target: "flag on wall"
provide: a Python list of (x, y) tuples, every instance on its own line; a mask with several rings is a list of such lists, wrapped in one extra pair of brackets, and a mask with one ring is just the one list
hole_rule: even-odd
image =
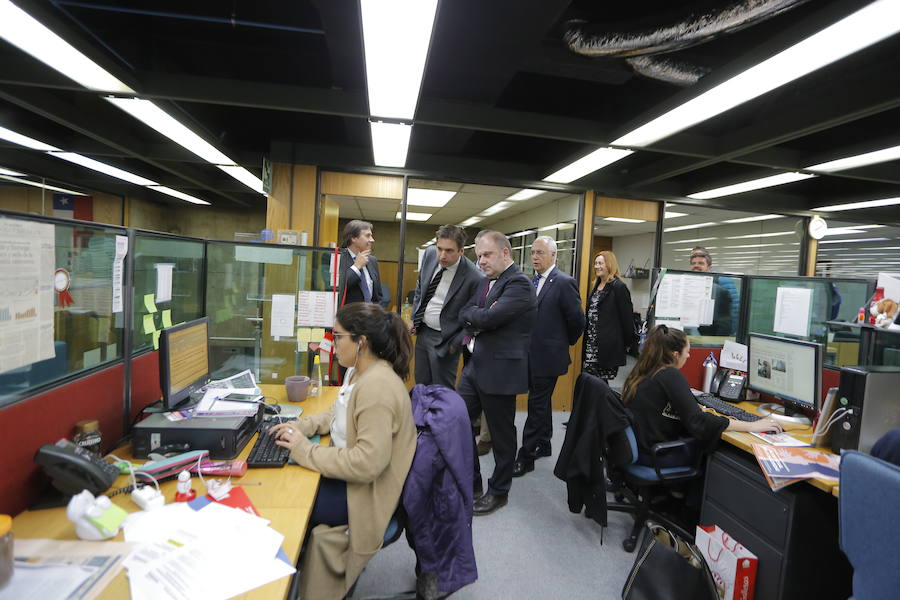
[(93, 220), (92, 207), (92, 196), (78, 196), (66, 194), (56, 193), (53, 196), (53, 216), (56, 217), (89, 221)]

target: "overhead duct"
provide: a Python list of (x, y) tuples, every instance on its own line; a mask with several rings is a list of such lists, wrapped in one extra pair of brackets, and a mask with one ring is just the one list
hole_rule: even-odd
[(664, 57), (652, 56), (627, 57), (626, 61), (636, 73), (643, 76), (675, 85), (683, 87), (694, 85), (701, 78), (708, 73), (710, 69)]

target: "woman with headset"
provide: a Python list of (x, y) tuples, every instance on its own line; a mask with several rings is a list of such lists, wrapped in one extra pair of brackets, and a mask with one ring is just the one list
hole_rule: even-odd
[[(269, 432), (279, 437), (276, 444), (291, 449), (291, 458), (302, 466), (319, 472), (323, 475), (310, 520), (310, 533), (300, 569), (302, 598), (343, 598), (367, 562), (381, 546), (386, 528), (398, 504), (416, 447), (416, 433), (409, 396), (403, 380), (408, 376), (411, 348), (411, 341), (406, 325), (399, 316), (371, 303), (353, 303), (342, 307), (337, 313), (333, 330), (336, 357), (347, 372), (335, 403), (329, 411), (272, 427)], [(332, 444), (328, 446), (311, 443), (307, 437), (316, 434), (331, 434)]]

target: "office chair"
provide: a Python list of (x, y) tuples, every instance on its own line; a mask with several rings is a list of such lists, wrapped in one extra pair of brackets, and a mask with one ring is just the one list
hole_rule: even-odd
[(839, 499), (839, 545), (853, 567), (852, 600), (871, 600), (894, 597), (900, 587), (900, 547), (895, 536), (900, 529), (900, 467), (857, 451), (847, 451), (841, 456)]
[[(604, 450), (604, 457), (616, 502), (608, 504), (607, 510), (633, 514), (634, 522), (630, 535), (621, 543), (627, 552), (633, 552), (647, 519), (655, 521), (692, 540), (693, 534), (667, 516), (653, 510), (653, 502), (660, 492), (668, 493), (669, 488), (702, 476), (701, 462), (702, 454), (698, 452), (691, 452), (690, 447), (695, 441), (692, 437), (653, 445), (651, 458), (652, 466), (638, 464), (638, 449), (633, 426), (629, 424), (624, 431), (614, 434), (608, 438), (608, 446)], [(661, 465), (661, 461), (667, 454), (679, 451), (696, 457), (692, 464), (667, 467)]]

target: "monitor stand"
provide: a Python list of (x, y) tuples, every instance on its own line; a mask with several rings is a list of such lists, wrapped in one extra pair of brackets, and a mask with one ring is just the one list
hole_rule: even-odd
[(806, 426), (811, 426), (811, 421), (802, 412), (793, 410), (777, 403), (765, 403), (758, 407), (759, 412), (765, 416), (769, 416), (782, 423), (787, 423)]

